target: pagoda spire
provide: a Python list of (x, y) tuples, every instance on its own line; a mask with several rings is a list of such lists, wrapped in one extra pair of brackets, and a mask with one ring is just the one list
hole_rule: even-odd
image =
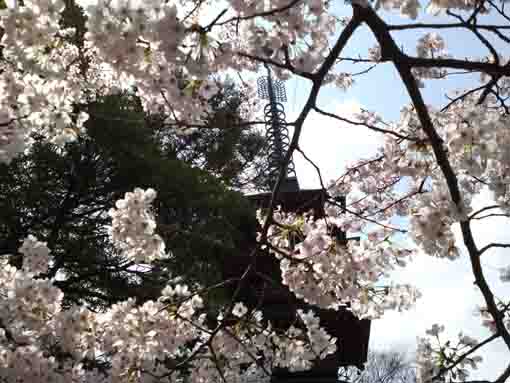
[[(285, 119), (286, 118), (283, 103), (287, 101), (285, 87), (283, 81), (272, 78), (270, 67), (266, 64), (267, 76), (260, 77), (257, 82), (258, 84), (258, 93), (260, 98), (269, 100), (268, 104), (264, 108), (264, 117), (266, 125), (266, 137), (268, 144), (268, 166), (266, 172), (268, 190), (272, 188), (276, 181), (284, 163), (287, 152), (290, 144), (289, 133)], [(299, 187), (294, 164), (291, 158), (285, 169), (285, 177), (283, 180), (280, 191), (285, 192), (299, 191)]]

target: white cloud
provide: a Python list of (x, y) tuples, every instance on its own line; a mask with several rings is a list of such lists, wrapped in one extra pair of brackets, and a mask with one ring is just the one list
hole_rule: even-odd
[[(416, 255), (414, 260), (404, 269), (394, 274), (393, 279), (399, 282), (412, 284), (421, 289), (423, 296), (412, 310), (403, 313), (395, 312), (388, 313), (381, 319), (372, 322), (370, 345), (372, 349), (396, 349), (415, 352), (416, 336), (424, 336), (426, 329), (437, 323), (445, 325), (447, 337), (454, 339), (460, 331), (482, 340), (491, 334), (481, 326), (480, 318), (474, 315), (476, 305), (484, 303), (482, 297), (475, 285), (468, 256), (464, 253), (461, 258), (453, 262), (445, 259), (434, 259), (424, 254)], [(305, 152), (320, 168), (325, 182), (340, 176), (348, 162), (375, 154), (382, 141), (382, 136), (365, 128), (345, 124), (313, 113), (306, 121), (300, 140), (300, 146)], [(505, 367), (506, 359), (500, 356), (507, 354), (506, 346), (499, 340), (483, 349), (481, 353), (485, 361), (479, 370), (472, 373), (471, 379), (495, 379)], [(510, 259), (504, 249), (496, 249), (485, 254), (482, 261), (487, 278), (497, 296), (510, 298), (510, 284), (504, 284), (499, 281), (498, 268), (508, 264)], [(510, 242), (507, 219), (502, 218), (493, 218), (489, 220), (473, 222), (473, 231), (479, 247), (493, 241)], [(301, 188), (320, 187), (316, 171), (303, 157), (296, 153), (294, 159)], [(342, 103), (333, 103), (322, 109), (350, 118), (360, 106), (355, 100)], [(492, 196), (488, 191), (483, 191), (473, 202), (474, 210), (493, 203)], [(463, 249), (460, 233), (456, 228), (455, 232), (458, 244)]]
[[(422, 291), (423, 296), (412, 310), (404, 313), (389, 313), (382, 319), (373, 322), (370, 347), (377, 349), (385, 349), (393, 347), (411, 351), (414, 347), (416, 336), (424, 336), (424, 331), (436, 322), (446, 326), (446, 336), (454, 339), (460, 331), (482, 340), (491, 334), (481, 326), (480, 318), (474, 315), (476, 304), (483, 304), (482, 296), (475, 285), (470, 263), (463, 247), (459, 228), (454, 228), (457, 243), (463, 252), (461, 258), (455, 261), (433, 259), (423, 254), (417, 255), (414, 261), (405, 269), (395, 274), (394, 279), (403, 282), (412, 283)], [(506, 347), (500, 340), (485, 347), (481, 353), (485, 361), (479, 370), (472, 373), (471, 379), (495, 379), (506, 367), (507, 359), (499, 356), (509, 353)], [(503, 284), (499, 279), (498, 268), (509, 263), (508, 250), (498, 249), (484, 255), (483, 260), (485, 275), (496, 295), (508, 299), (510, 295), (510, 284)], [(493, 218), (473, 223), (473, 233), (479, 247), (494, 241), (503, 241), (510, 242), (510, 235), (508, 231), (508, 220), (503, 218)], [(472, 202), (475, 209), (494, 203), (491, 194), (485, 190)]]
[[(299, 143), (300, 147), (308, 157), (318, 165), (321, 170), (323, 180), (326, 185), (330, 180), (338, 178), (342, 173), (349, 162), (376, 154), (378, 147), (382, 144), (381, 135), (361, 126), (353, 126), (312, 112), (305, 122)], [(294, 159), (301, 188), (309, 188), (320, 187), (319, 177), (314, 167), (299, 154), (295, 152)], [(352, 119), (354, 114), (359, 111), (361, 106), (358, 102), (352, 100), (341, 103), (333, 103), (324, 107), (323, 110), (348, 118)], [(287, 120), (292, 121), (292, 117)]]

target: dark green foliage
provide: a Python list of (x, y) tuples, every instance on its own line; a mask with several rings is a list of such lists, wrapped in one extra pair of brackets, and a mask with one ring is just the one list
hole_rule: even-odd
[[(158, 142), (169, 158), (180, 159), (193, 166), (199, 167), (214, 175), (226, 185), (237, 189), (246, 188), (261, 190), (265, 185), (264, 171), (267, 166), (266, 141), (263, 132), (243, 123), (242, 116), (251, 101), (232, 82), (228, 80), (219, 82), (223, 83), (221, 91), (208, 101), (212, 111), (205, 119), (207, 127), (187, 136), (177, 135), (174, 130), (162, 123), (166, 116), (160, 115), (150, 116), (151, 126), (157, 133)], [(87, 18), (82, 8), (73, 0), (66, 0), (60, 23), (63, 28), (75, 27), (75, 33), (68, 38), (69, 42), (78, 47), (81, 72), (85, 76), (88, 66), (88, 59), (85, 52), (84, 41), (85, 27)], [(174, 73), (181, 84), (183, 91), (187, 83), (180, 73)]]
[[(210, 101), (213, 111), (206, 119), (210, 127), (187, 137), (180, 136), (163, 123), (165, 116), (147, 116), (136, 97), (127, 94), (105, 97), (89, 104), (75, 107), (88, 112), (91, 117), (86, 124), (86, 133), (62, 150), (37, 136), (30, 152), (12, 162), (10, 166), (0, 165), (0, 254), (12, 254), (10, 261), (20, 267), (22, 260), (17, 250), (26, 236), (31, 234), (48, 243), (56, 262), (46, 277), (56, 277), (57, 270), (66, 275), (55, 283), (65, 292), (65, 304), (84, 303), (95, 309), (102, 309), (115, 302), (134, 296), (141, 301), (155, 298), (171, 276), (182, 275), (191, 283), (195, 281), (207, 284), (219, 281), (222, 266), (229, 258), (245, 251), (246, 243), (253, 241), (255, 234), (254, 212), (241, 194), (228, 189), (256, 184), (263, 162), (260, 155), (265, 142), (261, 134), (241, 124), (241, 112), (248, 100), (232, 86), (228, 86)], [(151, 266), (149, 270), (134, 269), (131, 264), (121, 257), (109, 241), (107, 227), (110, 223), (108, 212), (115, 202), (136, 187), (153, 188), (159, 193), (154, 207), (158, 222), (158, 230), (172, 256), (169, 260)], [(84, 41), (86, 15), (74, 0), (65, 0), (66, 6), (62, 13), (61, 28), (75, 27), (75, 32), (67, 40), (77, 46), (83, 75), (87, 73), (88, 63)]]
[[(164, 156), (144, 122), (144, 117), (137, 99), (124, 96), (109, 96), (87, 107), (92, 118), (86, 124), (87, 134), (67, 145), (64, 152), (38, 138), (30, 153), (17, 159), (8, 167), (0, 168), (0, 254), (15, 254), (23, 239), (30, 233), (49, 244), (56, 261), (49, 274), (53, 277), (58, 269), (65, 272), (65, 280), (56, 283), (65, 291), (66, 304), (87, 302), (91, 306), (99, 309), (131, 296), (143, 300), (154, 298), (171, 275), (183, 275), (189, 282), (199, 281), (205, 284), (217, 281), (220, 277), (221, 265), (243, 250), (243, 245), (252, 240), (255, 234), (254, 212), (240, 193), (227, 190), (215, 177), (182, 161)], [(134, 269), (121, 257), (109, 242), (106, 227), (110, 222), (107, 212), (119, 198), (136, 187), (146, 188), (151, 187), (159, 191), (154, 210), (158, 219), (158, 229), (172, 255), (168, 261), (153, 265), (149, 273)], [(13, 257), (12, 261), (20, 264), (20, 258)]]
[(263, 175), (263, 168), (268, 165), (264, 152), (266, 145), (265, 137), (261, 131), (243, 123), (242, 116), (243, 110), (251, 102), (232, 84), (227, 81), (219, 93), (209, 100), (213, 112), (206, 117), (207, 128), (198, 130), (187, 136), (178, 135), (164, 127), (158, 131), (158, 136), (167, 155), (172, 158), (179, 158), (186, 162), (203, 169), (215, 175), (225, 184), (235, 188), (244, 188), (261, 189), (264, 184)]
[(66, 38), (68, 42), (75, 45), (78, 49), (78, 57), (80, 64), (81, 73), (86, 79), (86, 75), (89, 65), (89, 59), (87, 58), (85, 45), (84, 45), (86, 29), (86, 24), (87, 18), (82, 7), (76, 4), (75, 0), (64, 0), (65, 7), (61, 13), (60, 27), (65, 28), (74, 28), (74, 33)]
[(61, 14), (61, 19), (60, 24), (62, 28), (75, 28), (75, 33), (69, 37), (69, 41), (77, 46), (77, 47), (82, 48), (84, 47), (84, 37), (86, 30), (86, 21), (87, 19), (83, 10), (80, 6), (76, 4), (75, 0), (64, 0), (65, 7)]

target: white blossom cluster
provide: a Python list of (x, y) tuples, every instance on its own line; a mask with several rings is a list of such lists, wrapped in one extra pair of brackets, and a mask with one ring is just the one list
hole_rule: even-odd
[[(378, 0), (375, 6), (376, 9), (382, 6), (385, 10), (390, 10), (394, 9), (399, 11), (402, 15), (413, 19), (417, 18), (420, 10), (422, 7), (419, 1), (415, 0)], [(448, 9), (470, 10), (476, 7), (477, 5), (476, 1), (472, 0), (431, 0), (426, 7), (427, 12), (433, 15), (437, 15)]]
[(315, 355), (318, 355), (320, 359), (324, 358), (328, 355), (335, 352), (338, 346), (336, 344), (338, 340), (332, 337), (322, 328), (319, 325), (320, 320), (311, 310), (305, 313), (301, 310), (298, 310), (298, 314), (301, 319), (304, 323), (307, 329), (307, 335), (311, 342), (311, 347)]
[(34, 279), (32, 273), (26, 273), (11, 266), (6, 262), (2, 262), (2, 267), (0, 273), (0, 310), (0, 320), (5, 328), (9, 329), (9, 338), (17, 344), (23, 345), (30, 342), (32, 337), (43, 337), (49, 334), (53, 331), (53, 324), (51, 321), (60, 310), (60, 305), (63, 295), (61, 291), (52, 285), (52, 281), (47, 279)]
[(25, 147), (25, 138), (20, 127), (14, 122), (12, 116), (8, 111), (2, 110), (0, 113), (0, 163), (4, 163), (9, 164), (18, 154), (22, 153)]
[[(3, 261), (0, 271), (0, 378), (7, 382), (17, 382), (20, 377), (38, 381), (118, 382), (135, 379), (152, 382), (179, 380), (179, 373), (164, 366), (162, 360), (190, 358), (191, 382), (221, 381), (225, 377), (229, 381), (242, 382), (246, 377), (268, 379), (272, 366), (284, 367), (294, 371), (310, 368), (314, 360), (323, 358), (336, 351), (336, 339), (328, 335), (312, 312), (298, 313), (307, 331), (292, 327), (283, 333), (273, 330), (270, 322), (264, 325), (262, 314), (258, 311), (249, 312), (243, 302), (237, 302), (232, 309), (233, 318), (239, 318), (234, 323), (221, 312), (217, 319), (218, 323), (229, 320), (211, 339), (213, 329), (206, 319), (202, 298), (183, 284), (167, 285), (157, 302), (149, 301), (140, 306), (132, 299), (112, 306), (105, 313), (95, 313), (78, 305), (62, 311), (62, 292), (54, 286), (52, 280), (35, 278), (36, 274), (46, 272), (50, 263), (50, 250), (33, 236), (28, 236), (19, 250), (23, 257), (23, 267), (20, 271)], [(144, 244), (153, 240), (154, 222), (148, 210), (155, 197), (155, 191), (137, 189), (132, 193), (127, 193), (112, 211), (112, 240), (136, 260), (146, 247), (147, 254), (159, 252)], [(106, 372), (84, 367), (83, 360), (96, 361), (107, 360), (111, 367)], [(55, 358), (49, 350), (56, 348), (68, 356), (63, 359)]]
[(335, 86), (344, 91), (346, 91), (353, 86), (354, 82), (354, 80), (351, 74), (347, 73), (338, 73), (335, 77), (334, 82)]
[[(496, 322), (486, 306), (477, 306), (474, 315), (480, 317), (482, 326), (486, 328), (493, 334), (497, 334), (497, 327)], [(496, 305), (497, 310), (500, 312), (502, 323), (506, 328), (510, 328), (510, 314), (508, 311), (509, 306), (507, 301), (499, 301)]]
[(375, 6), (377, 10), (380, 6), (381, 7), (386, 10), (398, 9), (401, 14), (412, 19), (417, 19), (419, 11), (421, 7), (419, 1), (415, 0), (378, 0)]
[[(280, 210), (273, 217), (276, 223), (269, 231), (269, 240), (273, 248), (279, 248), (272, 253), (279, 259), (283, 282), (297, 297), (320, 307), (337, 309), (348, 302), (352, 311), (360, 317), (377, 318), (387, 309), (395, 309), (404, 310), (410, 308), (420, 294), (416, 289), (406, 285), (396, 285), (380, 290), (377, 285), (398, 265), (402, 266), (410, 255), (409, 251), (390, 247), (388, 242), (375, 243), (371, 240), (362, 240), (358, 243), (350, 242), (347, 246), (337, 242), (333, 236), (326, 220), (314, 220), (311, 216), (296, 220), (294, 214), (287, 214)], [(259, 219), (263, 218), (259, 211)]]
[(510, 152), (505, 149), (510, 143), (510, 135), (508, 131), (509, 117), (494, 110), (480, 105), (476, 105), (476, 100), (469, 98), (461, 104), (450, 109), (448, 113), (438, 116), (441, 124), (444, 128), (444, 132), (448, 145), (449, 155), (455, 167), (462, 170), (466, 179), (462, 186), (468, 196), (480, 191), (472, 183), (473, 176), (484, 182), (494, 194), (496, 201), (504, 212), (510, 212)]
[[(2, 57), (0, 80), (0, 162), (8, 163), (26, 148), (32, 130), (61, 145), (79, 134), (88, 115), (74, 113), (74, 106), (88, 100), (88, 94), (108, 94), (133, 83), (147, 112), (166, 111), (169, 122), (185, 129), (186, 124), (203, 122), (209, 98), (217, 92), (218, 84), (211, 75), (234, 71), (259, 71), (262, 61), (271, 61), (279, 79), (316, 72), (331, 51), (330, 40), (347, 21), (337, 19), (328, 1), (314, 0), (295, 1), (228, 0), (225, 12), (209, 7), (211, 2), (148, 0), (140, 6), (128, 0), (103, 0), (87, 8), (87, 24), (83, 51), (67, 40), (75, 31), (62, 29), (58, 21), (65, 3), (61, 0), (25, 0), (21, 6), (0, 10)], [(461, 195), (451, 199), (452, 193), (422, 123), (413, 107), (404, 107), (398, 122), (388, 124), (373, 112), (361, 111), (358, 121), (387, 132), (384, 145), (376, 156), (349, 165), (347, 172), (328, 189), (331, 197), (353, 194), (346, 211), (333, 203), (326, 206), (326, 217), (321, 219), (275, 211), (265, 244), (279, 261), (284, 282), (297, 297), (323, 308), (337, 308), (347, 303), (358, 317), (377, 318), (387, 309), (407, 310), (420, 295), (411, 285), (382, 284), (392, 270), (405, 265), (413, 251), (396, 246), (394, 234), (406, 234), (425, 254), (454, 260), (458, 257), (451, 226), (469, 219), (472, 199), (484, 184), (494, 193), (500, 212), (510, 214), (510, 151), (509, 116), (499, 106), (510, 94), (510, 78), (488, 71), (480, 76), (482, 82), (496, 81), (497, 94), (474, 92), (441, 111), (427, 106), (445, 153)], [(296, 371), (311, 368), (313, 361), (334, 352), (340, 340), (329, 337), (312, 312), (298, 314), (306, 329), (291, 326), (283, 335), (264, 322), (260, 312), (252, 312), (240, 301), (213, 320), (223, 326), (212, 328), (201, 297), (182, 284), (166, 286), (159, 300), (138, 305), (132, 299), (115, 305), (100, 315), (83, 307), (61, 308), (62, 292), (44, 277), (52, 260), (46, 244), (29, 235), (20, 248), (24, 263), (20, 271), (3, 261), (0, 270), (0, 380), (7, 382), (31, 381), (82, 382), (175, 382), (184, 378), (161, 361), (185, 362), (192, 372), (186, 379), (192, 382), (244, 382), (248, 379), (267, 379), (274, 365)], [(134, 189), (111, 209), (111, 240), (132, 262), (145, 263), (165, 256), (165, 245), (157, 234), (151, 204), (157, 195), (154, 190)], [(436, 324), (419, 343), (417, 355), (419, 382), (429, 382), (463, 351), (476, 345), (477, 341), (461, 333), (455, 347), (438, 341), (444, 329)], [(417, 58), (430, 61), (449, 59), (443, 36), (429, 32), (417, 41)], [(421, 7), (418, 0), (380, 0), (374, 5), (416, 20)], [(436, 15), (445, 10), (473, 11), (480, 5), (476, 0), (431, 0), (426, 10)], [(345, 91), (353, 85), (353, 75), (333, 68), (322, 81)], [(412, 68), (418, 82), (446, 77), (445, 69), (426, 66)], [(463, 381), (482, 359), (469, 355), (451, 370)], [(339, 243), (330, 230), (333, 226), (362, 236), (360, 242)], [(486, 308), (481, 308), (482, 324), (495, 334), (496, 323)], [(84, 366), (90, 360), (112, 364), (106, 372)], [(481, 64), (499, 62), (508, 64), (508, 57), (480, 58)], [(409, 224), (405, 231), (391, 220), (396, 216), (408, 218)], [(380, 46), (369, 50), (369, 60), (381, 60)], [(352, 4), (369, 8), (369, 1), (355, 0)], [(501, 279), (509, 280), (509, 270), (502, 269)], [(211, 24), (211, 11), (219, 12)], [(85, 69), (80, 65), (84, 58), (88, 64)], [(510, 326), (508, 314), (503, 325)], [(477, 8), (478, 16), (487, 9)]]
[[(316, 0), (308, 0), (306, 1), (298, 2), (284, 12), (284, 18), (274, 15), (263, 17), (265, 25), (255, 21), (251, 21), (244, 26), (243, 33), (247, 38), (233, 45), (234, 50), (238, 49), (251, 55), (280, 60), (285, 60), (285, 47), (294, 46), (301, 46), (297, 43), (304, 43), (308, 36), (314, 44), (308, 47), (291, 51), (291, 63), (296, 70), (310, 73), (315, 71), (327, 53), (328, 45), (328, 37), (335, 32), (336, 26), (333, 17), (327, 13), (329, 6), (328, 2)], [(270, 1), (270, 6), (266, 8), (267, 3), (251, 1), (230, 1), (239, 16), (243, 17), (287, 6), (289, 2), (284, 1)], [(288, 73), (276, 69), (277, 74), (282, 78), (288, 77)], [(253, 64), (246, 61), (238, 62), (246, 67)]]
[[(449, 57), (446, 51), (446, 47), (444, 39), (438, 34), (433, 32), (426, 34), (418, 40), (416, 49), (417, 51), (417, 56), (423, 58), (438, 59), (442, 58), (443, 59)], [(438, 79), (442, 78), (447, 74), (447, 70), (433, 67), (427, 68), (422, 67), (420, 68), (413, 68), (413, 73), (419, 80), (424, 79)], [(421, 87), (424, 87), (424, 83), (420, 81)]]
[[(341, 193), (334, 190), (349, 191), (357, 188), (365, 194), (360, 203), (354, 203), (350, 208), (383, 222), (395, 215), (408, 217), (410, 221), (409, 233), (417, 245), (428, 254), (451, 259), (459, 257), (451, 227), (457, 222), (465, 221), (472, 211), (471, 204), (472, 197), (481, 190), (481, 185), (487, 185), (493, 192), (501, 210), (507, 213), (510, 194), (508, 171), (510, 166), (508, 150), (502, 149), (509, 144), (508, 117), (491, 108), (475, 105), (474, 98), (469, 98), (453, 106), (444, 113), (430, 108), (434, 122), (444, 144), (444, 149), (453, 168), (458, 170), (458, 179), (462, 200), (455, 203), (449, 195), (448, 187), (438, 166), (431, 146), (421, 130), (419, 121), (414, 110), (407, 107), (403, 108), (400, 121), (391, 127), (397, 133), (408, 136), (410, 140), (402, 140), (386, 134), (384, 146), (375, 159), (362, 160), (351, 166), (345, 177), (330, 188), (334, 195)], [(377, 126), (384, 126), (378, 116), (365, 112), (359, 116), (360, 121)], [(405, 179), (409, 197), (405, 199), (400, 187)], [(356, 231), (360, 229), (344, 219), (347, 230)], [(390, 207), (381, 210), (381, 205)], [(474, 182), (477, 178), (482, 182)]]
[(483, 307), (477, 307), (477, 309), (475, 312), (475, 316), (480, 316), (482, 324), (482, 326), (486, 328), (492, 333), (496, 333), (497, 331), (496, 323), (493, 318), (490, 314), (486, 306), (481, 306)]
[(375, 61), (373, 62), (378, 62), (381, 60), (382, 56), (381, 49), (379, 45), (376, 45), (368, 49), (368, 57), (369, 59)]
[(427, 383), (442, 381), (441, 374), (445, 372), (456, 381), (466, 381), (469, 376), (470, 370), (476, 370), (483, 359), (480, 355), (464, 355), (466, 351), (478, 345), (478, 341), (471, 337), (462, 333), (458, 333), (458, 338), (456, 344), (450, 341), (446, 342), (441, 341), (441, 334), (445, 330), (444, 326), (434, 324), (430, 329), (426, 331), (427, 338), (418, 338), (418, 345), (416, 358), (417, 370), (417, 378), (419, 382)]
[[(195, 7), (192, 1), (173, 2), (148, 1), (141, 7), (127, 0), (102, 0), (87, 8), (87, 32), (85, 36), (85, 51), (79, 52), (78, 48), (64, 39), (75, 32), (71, 29), (60, 29), (59, 15), (65, 4), (62, 0), (27, 1), (21, 6), (1, 10), (0, 25), (5, 29), (2, 38), (3, 54), (9, 64), (4, 66), (0, 84), (6, 91), (2, 92), (0, 103), (5, 114), (24, 120), (23, 124), (9, 125), (8, 134), (0, 134), (0, 154), (5, 162), (24, 149), (19, 138), (35, 129), (60, 143), (73, 139), (80, 130), (85, 119), (74, 115), (71, 104), (84, 100), (84, 78), (88, 94), (104, 91), (123, 83), (136, 83), (137, 91), (146, 110), (153, 111), (166, 110), (176, 124), (200, 121), (208, 107), (206, 100), (217, 91), (216, 83), (209, 78), (208, 74), (231, 69), (258, 70), (250, 56), (264, 57), (281, 62), (287, 60), (296, 71), (314, 72), (329, 52), (329, 39), (336, 32), (337, 24), (335, 17), (329, 14), (329, 2), (320, 0), (299, 1), (289, 7), (288, 0), (265, 2), (230, 0), (230, 11), (219, 15), (219, 24), (206, 29), (197, 23), (210, 11), (204, 6)], [(418, 53), (424, 57), (438, 57), (444, 45), (440, 36), (428, 33), (418, 44)], [(415, 0), (386, 0), (377, 3), (387, 9), (399, 9), (403, 15), (415, 17), (421, 5)], [(473, 8), (476, 1), (432, 1), (433, 9)], [(343, 73), (329, 76), (342, 90), (352, 86), (352, 77)], [(425, 68), (415, 72), (422, 78), (436, 78), (442, 74), (431, 68)], [(274, 68), (281, 78), (289, 77), (289, 72), (280, 68)], [(192, 9), (198, 14), (193, 18), (184, 17)], [(81, 73), (83, 60), (87, 61), (86, 73)], [(245, 21), (237, 22), (239, 16)]]
[(46, 243), (38, 241), (33, 235), (29, 235), (24, 241), (22, 245), (19, 249), (19, 251), (23, 256), (23, 270), (28, 273), (38, 274), (42, 274), (47, 272), (50, 264), (50, 251), (48, 248)]
[(415, 208), (415, 213), (411, 216), (410, 225), (412, 234), (415, 241), (427, 254), (450, 259), (455, 259), (459, 256), (459, 252), (456, 246), (453, 231), (450, 229), (457, 215), (461, 219), (465, 219), (466, 215), (465, 208), (459, 210), (453, 203), (448, 201), (448, 196), (440, 186), (435, 188), (433, 184), (433, 191), (422, 196), (419, 199)]
[[(87, 116), (76, 117), (73, 111), (73, 103), (82, 99), (81, 81), (77, 75), (78, 48), (63, 39), (74, 31), (62, 29), (59, 24), (60, 14), (65, 4), (62, 0), (26, 1), (23, 7), (9, 8), (1, 10), (0, 25), (3, 29), (2, 40), (2, 53), (8, 62), (2, 64), (2, 76), (0, 76), (0, 107), (2, 111), (2, 121), (24, 120), (7, 125), (7, 132), (4, 127), (0, 128), (0, 160), (7, 163), (15, 155), (23, 151), (24, 147), (21, 142), (34, 129), (59, 143), (74, 139)], [(74, 130), (68, 128), (74, 124)]]
[(302, 329), (292, 326), (281, 337), (275, 333), (268, 338), (277, 348), (273, 359), (276, 366), (283, 368), (287, 368), (291, 371), (302, 371), (311, 368), (315, 359), (323, 359), (337, 350), (337, 339), (329, 335), (324, 329), (319, 326), (319, 320), (311, 310), (305, 313), (301, 310), (298, 310), (298, 316), (304, 324), (306, 328), (306, 334)]
[[(63, 310), (60, 303), (64, 294), (47, 279), (34, 279), (34, 274), (19, 270), (3, 262), (0, 272), (0, 378), (7, 382), (17, 382), (20, 377), (40, 381), (117, 382), (135, 379), (150, 382), (169, 382), (179, 379), (179, 374), (160, 363), (165, 359), (178, 360), (195, 355), (190, 361), (191, 369), (190, 382), (220, 381), (222, 375), (230, 381), (241, 382), (246, 376), (267, 378), (273, 366), (286, 367), (293, 371), (309, 368), (315, 359), (321, 359), (336, 351), (336, 339), (329, 336), (319, 324), (319, 319), (311, 312), (299, 314), (307, 331), (292, 327), (284, 333), (275, 332), (270, 323), (264, 324), (260, 311), (248, 313), (246, 307), (239, 301), (234, 309), (234, 317), (243, 316), (243, 320), (227, 323), (211, 337), (213, 330), (206, 318), (201, 297), (192, 292), (184, 285), (167, 286), (158, 302), (149, 301), (140, 306), (132, 299), (113, 305), (106, 313), (95, 313), (83, 307), (76, 306)], [(107, 371), (85, 368), (82, 362), (86, 359), (92, 361), (107, 360), (112, 366)], [(64, 359), (55, 358), (49, 350), (56, 348), (67, 355)], [(221, 313), (217, 319), (220, 323), (226, 318)], [(41, 243), (31, 237), (33, 243)]]
[(149, 263), (154, 260), (165, 256), (165, 245), (162, 239), (159, 235), (155, 234), (156, 224), (154, 217), (150, 209), (152, 203), (156, 197), (156, 192), (152, 189), (143, 190), (137, 187), (133, 192), (126, 193), (125, 198), (116, 202), (116, 208), (112, 208), (109, 213), (112, 220), (112, 224), (109, 231), (112, 241), (122, 252), (125, 257), (137, 263)]

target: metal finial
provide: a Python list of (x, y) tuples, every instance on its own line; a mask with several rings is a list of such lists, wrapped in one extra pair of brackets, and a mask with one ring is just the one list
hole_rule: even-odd
[(278, 79), (274, 80), (271, 75), (270, 70), (266, 63), (265, 67), (266, 66), (268, 73), (267, 77), (261, 77), (257, 80), (258, 90), (258, 94), (261, 99), (268, 99), (271, 103), (271, 101), (278, 102), (282, 103), (287, 101), (285, 86), (284, 82)]
[[(257, 82), (258, 86), (258, 93), (260, 98), (270, 100), (264, 109), (264, 116), (266, 124), (266, 138), (268, 142), (269, 157), (267, 173), (268, 187), (271, 188), (277, 178), (284, 161), (285, 156), (289, 148), (290, 143), (289, 134), (286, 124), (284, 107), (282, 103), (287, 101), (284, 82), (280, 80), (272, 78), (269, 66), (265, 65), (268, 72), (268, 76), (259, 78)], [(282, 186), (282, 191), (295, 191), (299, 190), (294, 164), (291, 158), (287, 166), (286, 173), (286, 177)]]

